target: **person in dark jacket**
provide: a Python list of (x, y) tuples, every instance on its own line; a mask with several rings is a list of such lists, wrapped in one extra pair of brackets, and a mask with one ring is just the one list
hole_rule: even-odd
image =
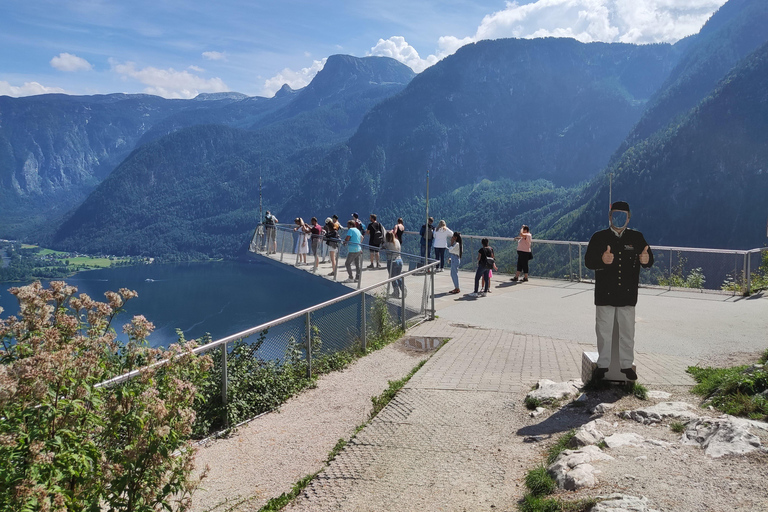
[(640, 267), (648, 268), (653, 265), (653, 253), (641, 232), (626, 228), (631, 216), (628, 202), (618, 201), (611, 205), (609, 216), (610, 228), (594, 233), (589, 242), (585, 257), (585, 266), (595, 271), (596, 332), (599, 356), (594, 377), (601, 379), (605, 376), (611, 361), (611, 352), (614, 327), (618, 328), (619, 348), (619, 359), (621, 371), (630, 380), (637, 380), (637, 375), (633, 368), (634, 351), (635, 308), (637, 302)]

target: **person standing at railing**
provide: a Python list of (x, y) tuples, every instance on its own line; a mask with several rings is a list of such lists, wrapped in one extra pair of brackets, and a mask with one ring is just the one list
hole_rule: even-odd
[[(347, 225), (348, 229), (347, 234), (344, 240), (344, 244), (348, 246), (348, 253), (345, 265), (349, 278), (343, 283), (350, 283), (359, 281), (361, 276), (362, 254), (361, 242), (363, 237), (362, 233), (356, 226), (355, 220), (348, 220)], [(353, 263), (356, 268), (356, 273), (354, 279), (351, 269)]]
[(420, 267), (426, 265), (425, 256), (430, 259), (434, 238), (434, 227), (433, 225), (434, 219), (429, 216), (427, 225), (422, 225), (420, 232), (421, 239), (420, 240), (420, 252), (421, 258), (419, 264)]
[(447, 226), (445, 220), (440, 220), (437, 227), (434, 232), (434, 243), (435, 257), (439, 262), (437, 270), (439, 272), (443, 271), (445, 263), (445, 253), (453, 236), (453, 232)]
[(453, 232), (449, 249), (451, 268), (451, 277), (455, 288), (448, 293), (455, 294), (461, 293), (460, 292), (458, 277), (458, 272), (463, 252), (463, 244), (460, 232)]
[(517, 254), (518, 254), (517, 267), (515, 275), (511, 280), (517, 282), (522, 272), (523, 277), (522, 282), (528, 282), (529, 266), (529, 261), (533, 258), (531, 246), (532, 237), (529, 226), (523, 225), (518, 236), (514, 239), (518, 241)]
[(297, 259), (296, 266), (307, 264), (306, 256), (309, 251), (309, 238), (310, 228), (300, 217), (295, 219), (294, 223), (296, 224), (294, 231), (298, 233), (297, 240), (296, 238), (295, 252), (297, 255)]
[[(476, 272), (474, 286), (474, 292), (469, 296), (474, 297), (481, 297), (490, 291), (490, 270), (498, 270), (495, 264), (495, 256), (493, 248), (489, 246), (489, 240), (484, 237), (481, 241), (482, 246), (478, 252), (478, 266)], [(478, 291), (481, 278), (484, 280), (484, 290), (481, 292)]]
[[(384, 246), (386, 251), (390, 278), (395, 277), (401, 274), (403, 265), (401, 254), (401, 245), (392, 232), (387, 232)], [(405, 290), (402, 279), (392, 282), (394, 298), (400, 298), (400, 294), (405, 292)]]
[(404, 223), (402, 218), (398, 218), (397, 223), (393, 228), (392, 232), (402, 247), (403, 240), (403, 236), (405, 229)]
[(585, 256), (586, 267), (595, 271), (596, 332), (599, 356), (594, 376), (597, 380), (604, 378), (610, 366), (614, 329), (618, 328), (620, 371), (631, 381), (637, 380), (637, 374), (633, 368), (634, 358), (635, 309), (637, 303), (640, 268), (650, 268), (653, 264), (653, 253), (641, 232), (626, 228), (631, 216), (628, 203), (620, 200), (612, 204), (609, 213), (609, 228), (593, 234), (589, 242)]
[(310, 230), (311, 242), (311, 250), (314, 257), (314, 264), (312, 272), (317, 272), (319, 265), (319, 256), (322, 249), (323, 237), (323, 227), (318, 222), (316, 217), (312, 217), (310, 222), (311, 224)]
[(369, 236), (369, 246), (370, 262), (369, 269), (377, 268), (381, 268), (380, 261), (379, 248), (384, 241), (384, 234), (385, 230), (382, 224), (377, 221), (377, 214), (371, 214), (369, 224), (367, 227), (366, 232)]
[(278, 220), (268, 209), (265, 214), (265, 219), (264, 223), (265, 227), (265, 249), (269, 255), (271, 252), (272, 254), (276, 253), (276, 225)]
[(328, 217), (325, 221), (324, 235), (325, 241), (329, 251), (329, 257), (332, 267), (332, 272), (327, 275), (329, 276), (335, 276), (337, 271), (337, 253), (339, 241), (338, 222), (334, 222), (332, 218)]

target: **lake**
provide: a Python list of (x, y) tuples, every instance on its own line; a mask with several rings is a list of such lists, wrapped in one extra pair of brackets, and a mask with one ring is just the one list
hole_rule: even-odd
[[(134, 315), (142, 314), (155, 324), (156, 330), (149, 338), (151, 346), (166, 346), (177, 340), (176, 329), (181, 329), (187, 339), (195, 339), (207, 333), (215, 340), (348, 293), (349, 288), (329, 280), (319, 278), (299, 269), (262, 259), (245, 262), (216, 262), (130, 266), (82, 272), (64, 281), (96, 300), (105, 301), (104, 292), (127, 288), (137, 291), (138, 297), (127, 302), (126, 312), (117, 317), (113, 324), (120, 338), (126, 339), (121, 327)], [(0, 288), (0, 317), (5, 318), (18, 312), (18, 301), (6, 290), (25, 283), (1, 283)]]

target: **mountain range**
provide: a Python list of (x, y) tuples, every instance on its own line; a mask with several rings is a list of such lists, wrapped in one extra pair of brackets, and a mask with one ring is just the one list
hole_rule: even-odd
[(696, 35), (672, 45), (585, 44), (569, 39), (495, 40), (468, 45), (418, 75), (391, 59), (332, 56), (311, 84), (297, 92), (285, 87), (273, 98), (251, 98), (235, 94), (203, 95), (193, 100), (168, 100), (147, 96), (125, 96), (0, 98), (0, 236), (32, 234), (59, 249), (174, 257), (237, 257), (258, 219), (259, 189), (265, 205), (281, 218), (377, 213), (388, 223), (401, 215), (412, 229), (421, 224), (429, 172), (430, 211), (463, 232), (512, 235), (524, 221), (541, 237), (583, 240), (606, 223), (608, 174), (613, 176), (613, 197), (628, 200), (633, 208), (632, 225), (642, 229), (651, 243), (746, 249), (764, 244), (768, 214), (767, 81), (768, 4), (762, 0), (729, 0)]

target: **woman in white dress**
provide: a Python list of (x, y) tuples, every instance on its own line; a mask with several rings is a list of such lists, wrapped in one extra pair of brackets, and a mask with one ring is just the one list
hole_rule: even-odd
[(309, 252), (309, 235), (311, 228), (304, 222), (302, 218), (296, 218), (294, 232), (298, 232), (298, 236), (296, 239), (295, 252), (297, 255), (297, 260), (296, 265), (306, 265), (307, 261), (306, 257)]

